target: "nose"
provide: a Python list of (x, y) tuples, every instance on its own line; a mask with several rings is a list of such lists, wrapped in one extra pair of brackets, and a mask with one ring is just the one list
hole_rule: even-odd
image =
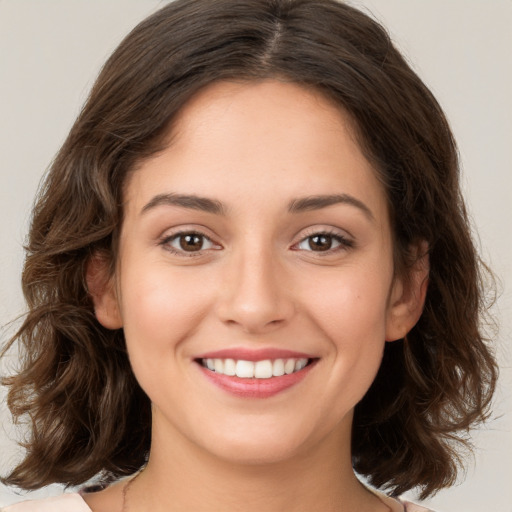
[(289, 322), (295, 311), (291, 293), (290, 284), (282, 267), (270, 251), (248, 251), (233, 256), (227, 267), (223, 277), (222, 289), (219, 293), (220, 298), (217, 309), (218, 315), (222, 322), (232, 326), (238, 326), (243, 332), (256, 334), (269, 332)]

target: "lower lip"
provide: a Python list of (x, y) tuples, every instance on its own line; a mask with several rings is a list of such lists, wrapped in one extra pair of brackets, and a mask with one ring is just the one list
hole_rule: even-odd
[(318, 360), (314, 360), (301, 370), (291, 374), (264, 379), (250, 378), (241, 378), (234, 376), (229, 376), (209, 370), (198, 363), (203, 374), (213, 383), (225, 391), (236, 396), (247, 398), (267, 398), (275, 395), (288, 389), (302, 381), (309, 373)]

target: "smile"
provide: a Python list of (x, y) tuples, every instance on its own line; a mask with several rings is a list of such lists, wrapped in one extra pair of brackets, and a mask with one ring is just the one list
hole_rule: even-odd
[(252, 350), (241, 348), (220, 350), (203, 354), (195, 359), (197, 366), (206, 379), (216, 387), (233, 396), (248, 399), (258, 399), (269, 398), (294, 387), (304, 380), (320, 360), (315, 355), (280, 349), (266, 349)]
[(284, 375), (289, 375), (299, 371), (306, 367), (309, 361), (307, 358), (280, 358), (272, 360), (268, 359), (258, 361), (238, 360), (229, 358), (225, 359), (215, 358), (206, 358), (200, 360), (202, 366), (207, 369), (216, 373), (228, 376), (234, 376), (246, 379), (269, 379), (273, 377), (280, 377)]

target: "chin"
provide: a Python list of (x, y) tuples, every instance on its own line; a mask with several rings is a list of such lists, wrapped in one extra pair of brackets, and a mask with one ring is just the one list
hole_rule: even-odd
[(243, 466), (254, 466), (252, 467), (280, 464), (298, 457), (302, 454), (303, 447), (292, 444), (286, 441), (276, 440), (257, 442), (245, 442), (233, 443), (232, 440), (224, 446), (217, 446), (212, 454), (227, 463)]
[(258, 425), (254, 420), (244, 427), (243, 422), (229, 429), (224, 427), (203, 433), (203, 442), (198, 440), (202, 447), (215, 457), (226, 462), (238, 465), (255, 466), (280, 464), (305, 457), (320, 446), (329, 437), (337, 437), (338, 430), (329, 430), (326, 422), (320, 426), (297, 418), (293, 423), (282, 421), (280, 422), (267, 417), (267, 421), (260, 421)]

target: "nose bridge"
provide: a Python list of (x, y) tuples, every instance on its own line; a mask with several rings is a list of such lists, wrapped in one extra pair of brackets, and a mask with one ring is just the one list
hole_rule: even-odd
[(285, 322), (293, 313), (293, 306), (288, 293), (285, 276), (279, 259), (272, 249), (271, 244), (263, 244), (253, 240), (234, 250), (226, 269), (224, 288), (219, 312), (222, 320), (232, 324), (237, 324), (246, 331), (251, 332), (265, 331)]

